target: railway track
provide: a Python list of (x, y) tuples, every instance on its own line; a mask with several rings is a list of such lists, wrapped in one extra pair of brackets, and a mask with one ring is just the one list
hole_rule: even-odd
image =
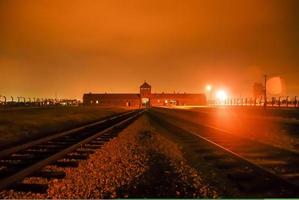
[(154, 109), (148, 113), (154, 122), (168, 130), (171, 134), (175, 135), (182, 141), (189, 145), (194, 151), (191, 153), (196, 155), (198, 159), (208, 164), (219, 173), (222, 178), (226, 179), (224, 182), (236, 187), (239, 193), (253, 197), (299, 197), (299, 154), (262, 143), (247, 138), (239, 137), (223, 131), (217, 128), (206, 126), (181, 119), (168, 114), (162, 113)]
[(65, 175), (63, 171), (54, 171), (44, 170), (45, 166), (52, 165), (60, 167), (77, 167), (80, 160), (87, 159), (90, 154), (94, 152), (106, 142), (116, 136), (123, 129), (140, 116), (143, 112), (143, 110), (136, 110), (121, 114), (96, 122), (67, 131), (36, 140), (31, 142), (0, 151), (0, 190), (7, 189), (14, 189), (23, 191), (40, 192), (45, 192), (47, 188), (46, 184), (23, 183), (22, 180), (27, 177), (40, 177), (48, 179), (55, 178), (63, 178)]

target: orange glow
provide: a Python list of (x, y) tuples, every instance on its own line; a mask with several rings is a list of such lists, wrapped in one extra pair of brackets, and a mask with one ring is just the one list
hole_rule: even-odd
[(267, 90), (270, 94), (274, 95), (278, 95), (282, 93), (282, 82), (280, 77), (274, 77), (270, 79), (267, 82)]
[(226, 100), (228, 96), (227, 97), (227, 93), (223, 90), (219, 90), (216, 92), (216, 96), (217, 100), (221, 101), (222, 102)]
[(206, 88), (207, 91), (211, 91), (212, 90), (212, 86), (211, 85), (207, 85)]
[(152, 84), (157, 92), (172, 92), (176, 90), (188, 93), (207, 92), (206, 83), (213, 83), (213, 89), (224, 84), (229, 87), (231, 95), (240, 94), (250, 96), (253, 82), (261, 80), (264, 74), (282, 73), (288, 84), (288, 94), (298, 94), (298, 39), (298, 16), (296, 8), (299, 1), (284, 1), (238, 0), (223, 1), (219, 0), (145, 0), (141, 1), (135, 0), (124, 1), (114, 0), (99, 1), (95, 0), (64, 0), (38, 1), (34, 0), (20, 1), (10, 1), (0, 2), (0, 63), (1, 79), (0, 94), (8, 96), (45, 97), (54, 97), (56, 92), (58, 97), (81, 98), (85, 92), (132, 93), (138, 92), (138, 84), (145, 79)]

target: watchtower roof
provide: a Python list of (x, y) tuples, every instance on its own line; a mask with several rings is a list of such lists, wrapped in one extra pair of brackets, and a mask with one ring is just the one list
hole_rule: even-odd
[(139, 87), (142, 88), (151, 88), (151, 86), (146, 82), (145, 82)]

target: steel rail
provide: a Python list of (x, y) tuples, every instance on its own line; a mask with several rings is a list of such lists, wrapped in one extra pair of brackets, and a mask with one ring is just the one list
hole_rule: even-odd
[(91, 128), (91, 127), (105, 123), (114, 119), (128, 115), (134, 112), (136, 112), (136, 110), (132, 111), (131, 111), (119, 114), (102, 120), (85, 125), (65, 131), (48, 136), (38, 139), (19, 145), (0, 151), (0, 158), (7, 156), (16, 152), (19, 151), (23, 150), (32, 146), (35, 145), (49, 141), (63, 136), (71, 134), (75, 132), (82, 131), (87, 128)]
[(193, 135), (206, 142), (216, 147), (222, 151), (223, 152), (233, 156), (234, 157), (243, 163), (246, 164), (256, 170), (262, 172), (275, 180), (279, 181), (284, 184), (290, 188), (294, 191), (298, 191), (299, 187), (286, 179), (283, 177), (277, 175), (265, 168), (249, 160), (237, 153), (230, 150), (231, 149), (226, 148), (223, 146), (212, 141), (205, 137), (200, 135), (200, 134), (182, 127), (174, 124), (160, 117), (155, 114), (152, 113), (150, 114), (157, 118), (164, 123), (171, 127), (175, 128), (176, 130), (180, 130), (188, 134), (188, 133)]
[[(209, 124), (205, 124), (200, 122), (189, 121), (185, 119), (179, 118), (167, 113), (162, 113), (162, 114), (167, 116), (168, 117), (179, 120), (183, 122), (188, 122), (186, 123), (192, 124), (199, 127), (199, 126), (213, 130), (215, 130), (219, 132), (221, 134), (226, 135), (230, 135), (234, 137), (239, 137), (237, 138), (242, 139), (257, 143), (267, 146), (271, 146), (274, 147), (279, 150), (283, 151), (287, 151), (290, 153), (299, 155), (298, 152), (292, 150), (288, 150), (283, 148), (280, 146), (272, 144), (271, 145), (268, 143), (261, 141), (255, 140), (254, 138), (242, 136), (243, 135), (237, 135), (230, 131), (222, 128), (219, 128), (215, 126)], [(195, 113), (194, 111), (193, 113)]]
[[(56, 153), (45, 159), (39, 161), (23, 169), (12, 175), (1, 180), (0, 181), (0, 190), (2, 190), (10, 186), (14, 183), (22, 180), (26, 177), (41, 169), (43, 167), (50, 164), (66, 155), (71, 152), (77, 149), (84, 144), (85, 144), (102, 135), (116, 128), (126, 124), (127, 123), (141, 115), (144, 111), (138, 111), (137, 113), (107, 128), (87, 138), (83, 139), (83, 140)], [(103, 122), (108, 120), (104, 120), (103, 119), (102, 124)], [(113, 117), (114, 119), (118, 117)], [(94, 123), (94, 124), (98, 124), (99, 122), (98, 123)], [(78, 130), (82, 130), (84, 129), (80, 129)], [(124, 116), (125, 114), (121, 115)]]
[[(253, 168), (257, 170), (260, 170), (267, 174), (269, 176), (275, 179), (275, 180), (285, 182), (283, 183), (294, 189), (299, 189), (296, 185), (290, 182), (284, 178), (275, 174), (267, 169), (247, 159), (243, 156), (239, 155), (239, 154), (234, 152), (229, 149), (224, 147), (209, 139), (204, 137), (193, 131), (188, 130), (188, 132), (211, 144), (212, 144), (222, 150), (232, 155), (241, 161), (245, 163)], [(182, 128), (183, 130), (187, 131), (186, 129)]]

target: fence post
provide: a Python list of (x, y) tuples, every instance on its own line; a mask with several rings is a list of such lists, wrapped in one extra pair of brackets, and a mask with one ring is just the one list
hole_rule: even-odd
[(280, 108), (281, 104), (281, 96), (279, 96), (278, 105)]
[(6, 96), (3, 96), (4, 100), (4, 104), (6, 105), (7, 104), (7, 100)]

